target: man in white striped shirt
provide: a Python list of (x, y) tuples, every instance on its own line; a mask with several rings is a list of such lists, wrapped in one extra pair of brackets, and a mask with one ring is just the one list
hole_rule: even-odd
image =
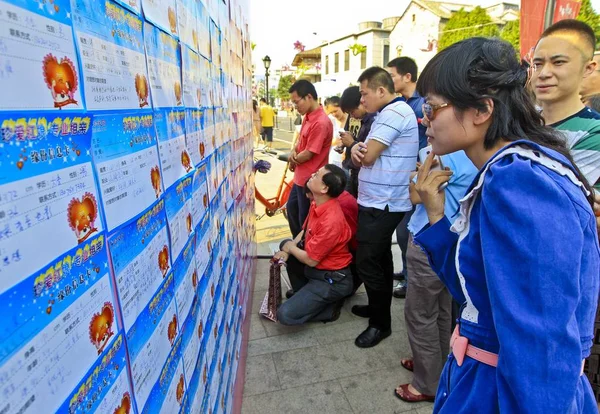
[(369, 305), (355, 305), (351, 310), (356, 315), (369, 318), (369, 327), (357, 337), (355, 343), (359, 347), (365, 348), (374, 346), (391, 334), (391, 313), (393, 266), (391, 247), (392, 235), (405, 213), (413, 209), (409, 196), (409, 185), (410, 173), (415, 170), (419, 144), (419, 137), (417, 120), (414, 112), (406, 102), (395, 96), (393, 80), (385, 69), (378, 67), (370, 67), (359, 78), (362, 104), (368, 112), (377, 114), (365, 143), (356, 144), (352, 150), (352, 161), (360, 167), (358, 194), (359, 213), (357, 235), (358, 247), (356, 261), (358, 274), (365, 284)]

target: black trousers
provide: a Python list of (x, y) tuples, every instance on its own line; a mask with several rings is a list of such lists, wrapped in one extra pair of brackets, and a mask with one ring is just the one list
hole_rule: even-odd
[(293, 238), (295, 238), (300, 232), (309, 211), (310, 201), (306, 196), (304, 192), (304, 188), (294, 184), (291, 189), (289, 198), (287, 204), (287, 209), (289, 225)]
[(356, 260), (358, 275), (364, 283), (368, 297), (368, 303), (370, 315), (369, 326), (385, 331), (391, 327), (391, 306), (393, 286), (393, 260), (391, 246), (393, 233), (405, 214), (404, 212), (390, 212), (387, 207), (383, 210), (359, 206), (357, 237), (358, 245)]

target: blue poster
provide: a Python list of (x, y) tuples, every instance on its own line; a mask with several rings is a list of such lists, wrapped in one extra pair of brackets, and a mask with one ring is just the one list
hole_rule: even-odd
[(198, 69), (201, 82), (201, 99), (200, 106), (206, 108), (213, 107), (213, 97), (212, 74), (212, 67), (209, 60), (201, 56)]
[(14, 285), (0, 295), (0, 306), (3, 316), (0, 320), (0, 393), (3, 397), (3, 406), (13, 407), (9, 412), (16, 412), (26, 406), (31, 412), (54, 412), (104, 351), (109, 348), (119, 332), (117, 310), (110, 279), (105, 234), (99, 233), (89, 238), (78, 246), (58, 256), (27, 278)]
[(122, 334), (119, 334), (111, 345), (106, 349), (102, 355), (86, 374), (57, 412), (78, 414), (93, 413), (136, 413), (131, 390), (127, 366), (125, 341)]
[(103, 230), (98, 193), (95, 182), (90, 149), (92, 116), (81, 114), (38, 113), (30, 115), (7, 113), (0, 113), (0, 127), (3, 135), (0, 144), (0, 264), (0, 293), (19, 282), (55, 258)]
[(200, 2), (197, 2), (197, 19), (198, 41), (198, 52), (202, 55), (207, 59), (211, 59), (210, 52), (210, 39), (209, 18), (208, 11), (205, 6), (205, 5)]
[(81, 64), (86, 105), (89, 110), (107, 110), (151, 108), (152, 104), (146, 66), (141, 19), (131, 12), (109, 0), (73, 0), (73, 11), (74, 27)]
[(69, 0), (56, 0), (52, 2), (42, 3), (25, 0), (14, 0), (4, 1), (0, 0), (0, 87), (3, 92), (0, 97), (0, 110), (38, 110), (43, 109), (80, 110), (84, 107), (81, 97), (81, 76), (72, 33), (71, 8)]
[(194, 229), (191, 208), (192, 185), (193, 175), (188, 175), (169, 188), (166, 192), (164, 198), (169, 230), (172, 257), (177, 258), (191, 236)]
[(203, 126), (203, 110), (199, 109), (194, 109), (188, 108), (185, 112), (186, 145), (193, 164), (196, 166), (202, 162), (206, 155), (206, 144), (204, 139)]
[(124, 113), (96, 115), (94, 119), (92, 131), (92, 146), (95, 168), (98, 179), (107, 228), (111, 231), (140, 213), (154, 203), (159, 198), (163, 191), (153, 113)]
[(198, 318), (200, 307), (200, 303), (197, 296), (196, 296), (192, 305), (191, 311), (185, 320), (182, 327), (182, 344), (183, 352), (182, 356), (185, 374), (189, 384), (192, 377), (200, 355), (203, 329), (202, 321)]
[(117, 3), (118, 3), (132, 11), (137, 15), (141, 15), (141, 0), (113, 0)]
[(183, 100), (181, 80), (181, 61), (179, 47), (177, 40), (151, 24), (146, 22), (144, 25), (144, 39), (146, 50), (147, 63), (154, 108), (174, 107), (183, 106), (184, 102)]
[(186, 107), (191, 108), (198, 108), (201, 106), (202, 92), (202, 83), (200, 67), (202, 57), (188, 47), (182, 45), (181, 50), (182, 57), (183, 97)]
[(182, 409), (186, 395), (186, 388), (182, 357), (182, 338), (180, 334), (176, 340), (158, 379), (153, 388), (143, 409), (141, 412), (145, 414), (176, 413)]
[(185, 110), (170, 110), (165, 109), (156, 111), (154, 120), (158, 142), (160, 161), (164, 187), (166, 190), (176, 182), (192, 171), (194, 167), (192, 160), (186, 147), (185, 126)]
[(199, 40), (197, 26), (197, 8), (198, 0), (177, 0), (177, 16), (179, 36), (182, 43), (197, 52), (198, 50), (198, 42)]
[(202, 277), (204, 276), (210, 263), (212, 250), (212, 244), (210, 228), (211, 221), (208, 213), (203, 218), (198, 226), (197, 226), (195, 234), (196, 240), (195, 259), (197, 271), (197, 274)]
[(173, 268), (175, 283), (175, 296), (178, 314), (181, 320), (185, 320), (192, 309), (192, 305), (196, 296), (199, 280), (199, 276), (197, 272), (195, 260), (195, 236), (188, 241), (180, 255), (175, 261)]
[(206, 164), (203, 164), (198, 167), (194, 173), (194, 176), (192, 188), (192, 214), (194, 227), (197, 227), (206, 213), (209, 205), (209, 199), (207, 181), (207, 173)]
[(158, 291), (148, 302), (133, 326), (127, 333), (127, 343), (131, 367), (131, 372), (135, 398), (138, 411), (143, 412), (152, 393), (154, 387), (160, 377), (164, 366), (176, 343), (180, 332), (174, 297), (173, 274), (169, 273)]
[(131, 222), (111, 234), (108, 241), (114, 275), (118, 291), (125, 330), (129, 332), (135, 321), (163, 282), (164, 279), (171, 270), (171, 252), (169, 246), (165, 208), (165, 202), (161, 199)]
[(178, 29), (176, 6), (176, 0), (142, 0), (142, 9), (147, 20), (160, 28), (167, 33), (177, 38), (178, 34), (177, 27)]

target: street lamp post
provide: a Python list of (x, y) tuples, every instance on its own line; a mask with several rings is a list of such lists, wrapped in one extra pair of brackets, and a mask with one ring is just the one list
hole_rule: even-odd
[(268, 83), (269, 77), (269, 69), (271, 64), (271, 60), (269, 56), (268, 55), (263, 58), (263, 61), (265, 69), (266, 89), (266, 98), (267, 104), (270, 104), (269, 97), (269, 81)]

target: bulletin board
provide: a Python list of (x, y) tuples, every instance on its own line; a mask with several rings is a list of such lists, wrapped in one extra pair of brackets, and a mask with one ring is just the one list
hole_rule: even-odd
[(231, 413), (254, 260), (256, 253), (254, 213), (254, 184), (252, 170), (251, 63), (247, 16), (248, 0), (0, 0), (0, 188), (0, 413)]

